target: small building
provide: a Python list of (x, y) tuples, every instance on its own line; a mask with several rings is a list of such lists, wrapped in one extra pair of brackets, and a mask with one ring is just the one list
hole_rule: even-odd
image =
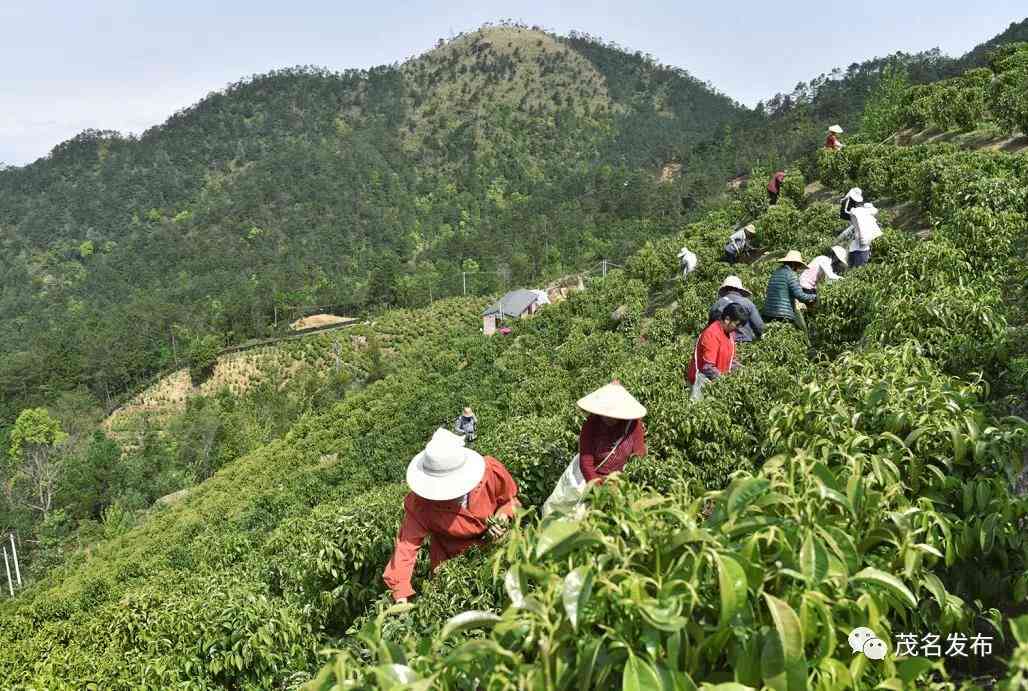
[(524, 289), (518, 289), (509, 292), (492, 304), (482, 313), (483, 321), (483, 331), (487, 333), (495, 328), (496, 322), (504, 319), (521, 318), (535, 313), (539, 306), (551, 303), (545, 291)]

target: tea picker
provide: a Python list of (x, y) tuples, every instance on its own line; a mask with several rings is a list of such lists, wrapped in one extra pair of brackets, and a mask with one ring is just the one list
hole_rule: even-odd
[(801, 310), (796, 307), (801, 304), (811, 304), (816, 300), (817, 294), (802, 289), (797, 272), (809, 268), (798, 251), (791, 250), (779, 261), (781, 265), (772, 275), (769, 281), (762, 315), (765, 321), (783, 321), (793, 323), (806, 334), (807, 326)]
[(783, 183), (786, 175), (784, 171), (778, 171), (773, 174), (771, 179), (767, 186), (769, 205), (773, 206), (777, 204), (781, 191), (781, 186)]
[(579, 451), (571, 460), (542, 509), (544, 517), (553, 512), (571, 512), (580, 503), (589, 482), (602, 483), (612, 473), (621, 471), (632, 457), (644, 457), (647, 452), (645, 440), (646, 429), (642, 419), (646, 414), (646, 408), (640, 403), (616, 379), (577, 401), (577, 408), (589, 414), (579, 434)]
[(872, 242), (883, 234), (877, 219), (878, 210), (872, 203), (865, 203), (853, 208), (851, 212), (852, 224), (837, 237), (837, 243), (843, 243), (849, 239), (848, 265), (855, 268), (866, 265), (870, 259)]
[(752, 239), (756, 233), (755, 225), (751, 223), (737, 230), (731, 234), (724, 248), (724, 261), (730, 264), (735, 264), (738, 260), (740, 254), (747, 252), (752, 248)]
[(842, 134), (844, 131), (841, 126), (836, 124), (828, 127), (828, 135), (825, 142), (824, 148), (837, 151), (844, 147), (844, 144), (839, 140), (838, 135)]
[(735, 359), (736, 347), (734, 333), (747, 319), (745, 309), (740, 304), (730, 303), (724, 307), (718, 320), (710, 323), (698, 337), (694, 351), (687, 368), (687, 379), (692, 387), (691, 398), (695, 401), (701, 400), (703, 386), (734, 369), (737, 364)]
[(816, 292), (819, 284), (825, 281), (836, 281), (842, 278), (839, 274), (843, 273), (848, 267), (848, 256), (846, 250), (842, 247), (837, 245), (832, 247), (827, 251), (811, 260), (808, 266), (799, 276), (800, 287), (809, 292)]
[(724, 310), (729, 304), (737, 304), (746, 312), (747, 322), (740, 325), (734, 333), (735, 341), (740, 342), (751, 342), (760, 338), (764, 332), (765, 324), (757, 307), (750, 299), (752, 293), (744, 287), (739, 276), (730, 275), (725, 278), (719, 289), (717, 299), (708, 312), (708, 324), (715, 322), (720, 320)]
[(476, 439), (477, 418), (470, 407), (465, 407), (462, 412), (457, 418), (454, 426), (456, 434), (463, 436), (466, 443), (470, 444)]
[(496, 458), (481, 455), (465, 446), (464, 438), (440, 427), (424, 449), (410, 461), (406, 474), (407, 483), (411, 490), (404, 499), (404, 513), (392, 556), (383, 574), (383, 579), (396, 602), (405, 602), (413, 594), (412, 575), (419, 550), (423, 542), (428, 538), (430, 561), (433, 572), (443, 563), (473, 546), (483, 544), (487, 537), (497, 538), (503, 535), (516, 507), (520, 505), (516, 497), (519, 488), (508, 471)]
[(698, 257), (686, 247), (683, 246), (677, 255), (682, 269), (682, 278), (684, 279), (698, 267)]

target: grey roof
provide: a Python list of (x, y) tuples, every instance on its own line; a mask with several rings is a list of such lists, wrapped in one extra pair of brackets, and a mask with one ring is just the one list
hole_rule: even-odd
[(500, 299), (488, 307), (482, 314), (482, 316), (487, 316), (495, 314), (501, 317), (519, 317), (534, 303), (539, 299), (538, 295), (532, 291), (527, 289), (519, 289), (508, 292)]

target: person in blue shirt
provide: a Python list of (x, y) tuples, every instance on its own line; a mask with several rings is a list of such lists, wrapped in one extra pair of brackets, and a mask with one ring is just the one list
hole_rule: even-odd
[(748, 320), (735, 331), (735, 341), (740, 342), (750, 342), (760, 339), (765, 329), (765, 324), (757, 307), (750, 299), (752, 293), (744, 287), (739, 276), (730, 275), (725, 278), (718, 291), (718, 298), (708, 312), (709, 323), (720, 320), (724, 310), (729, 304), (738, 304), (747, 315)]

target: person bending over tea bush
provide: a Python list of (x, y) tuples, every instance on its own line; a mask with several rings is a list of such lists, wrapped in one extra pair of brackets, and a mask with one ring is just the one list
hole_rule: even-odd
[(756, 227), (751, 223), (742, 228), (737, 230), (731, 234), (724, 248), (724, 261), (730, 264), (735, 264), (738, 260), (740, 255), (744, 255), (752, 249), (752, 239), (756, 233)]
[(837, 151), (843, 148), (844, 144), (839, 140), (838, 135), (844, 133), (842, 127), (836, 124), (829, 127), (828, 130), (828, 134), (825, 143), (824, 148), (833, 151)]
[(687, 378), (692, 387), (692, 400), (697, 401), (702, 398), (702, 389), (708, 381), (713, 381), (736, 366), (734, 332), (748, 319), (743, 306), (733, 303), (724, 307), (719, 320), (709, 324), (699, 337), (687, 370)]
[(807, 333), (807, 326), (801, 310), (797, 309), (795, 303), (810, 304), (816, 300), (816, 293), (805, 291), (799, 283), (798, 271), (804, 270), (809, 267), (797, 250), (791, 250), (779, 261), (781, 265), (772, 275), (768, 284), (763, 313), (765, 321), (783, 321), (793, 323), (805, 333)]
[(785, 171), (780, 170), (774, 173), (767, 187), (769, 203), (769, 205), (774, 206), (777, 202), (780, 196), (782, 183), (784, 182), (786, 175)]
[(765, 329), (765, 325), (757, 307), (750, 299), (752, 293), (744, 287), (739, 276), (730, 275), (725, 278), (718, 291), (718, 298), (708, 312), (708, 325), (720, 320), (724, 310), (729, 304), (735, 304), (741, 307), (746, 315), (746, 322), (742, 324), (735, 330), (734, 335), (736, 342), (753, 342), (761, 337)]
[(589, 482), (602, 483), (613, 473), (622, 471), (632, 457), (644, 457), (647, 453), (645, 437), (646, 429), (642, 419), (648, 411), (616, 380), (578, 400), (576, 406), (588, 414), (579, 434), (579, 452), (571, 460), (542, 509), (544, 517), (555, 511), (566, 513), (574, 510), (581, 501)]
[(632, 457), (644, 457), (647, 452), (645, 438), (645, 426), (641, 418), (645, 416), (646, 410), (619, 382), (615, 381), (578, 400), (577, 407), (589, 414), (579, 434), (579, 456), (582, 474), (586, 482), (595, 480), (602, 482), (612, 473), (621, 471)]
[(848, 266), (848, 258), (846, 250), (837, 245), (830, 248), (810, 262), (807, 269), (802, 272), (799, 279), (801, 288), (807, 291), (816, 293), (818, 285), (824, 281), (833, 281), (842, 279), (839, 274), (844, 272)]
[(852, 222), (851, 214), (853, 209), (864, 202), (862, 189), (858, 187), (854, 187), (849, 190), (845, 196), (841, 199), (840, 206), (840, 218), (845, 221)]
[(396, 602), (405, 602), (414, 592), (411, 582), (414, 567), (421, 544), (429, 537), (431, 567), (433, 571), (442, 563), (483, 542), (483, 537), (500, 538), (519, 503), (516, 497), (518, 488), (508, 470), (495, 458), (485, 457), (465, 447), (462, 437), (440, 428), (436, 432), (423, 451), (416, 455), (407, 466), (406, 481), (412, 491), (404, 498), (404, 514), (392, 557), (382, 575)]
[(837, 242), (842, 243), (849, 239), (849, 265), (855, 267), (866, 265), (870, 259), (872, 242), (883, 234), (877, 220), (878, 209), (871, 203), (865, 203), (851, 209), (850, 214), (852, 221), (851, 225), (838, 236)]

